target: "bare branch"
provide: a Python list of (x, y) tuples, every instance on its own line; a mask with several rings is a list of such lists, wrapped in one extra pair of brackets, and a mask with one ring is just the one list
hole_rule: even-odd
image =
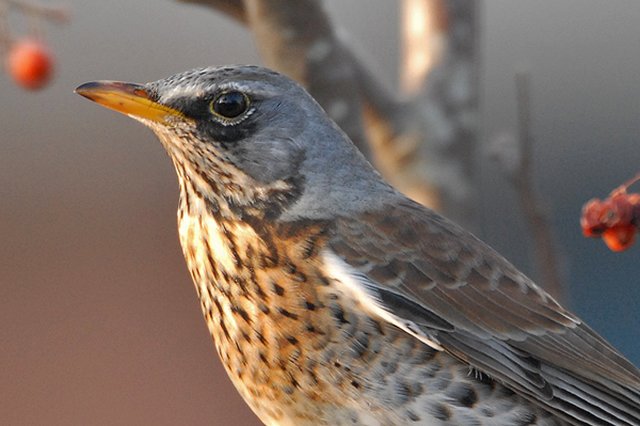
[(246, 24), (247, 20), (243, 2), (240, 0), (176, 0), (180, 2), (198, 4), (212, 8), (228, 16), (242, 24)]
[(531, 131), (530, 97), (529, 92), (529, 76), (525, 73), (516, 73), (518, 130), (520, 149), (520, 157), (519, 166), (514, 169), (511, 179), (515, 188), (522, 211), (529, 226), (533, 241), (533, 247), (535, 263), (540, 275), (539, 280), (548, 292), (558, 301), (562, 301), (565, 296), (564, 286), (558, 262), (558, 258), (553, 241), (553, 235), (547, 212), (543, 210), (541, 202), (534, 188), (533, 167), (533, 139)]
[[(409, 103), (398, 109), (392, 121), (397, 132), (389, 148), (402, 147), (402, 161), (390, 167), (404, 175), (404, 179), (409, 180), (399, 187), (418, 200), (413, 191), (420, 190), (420, 183), (426, 183), (429, 190), (434, 189), (438, 197), (437, 207), (449, 217), (473, 230), (477, 230), (474, 193), (474, 163), (477, 139), (479, 53), (477, 47), (479, 37), (478, 20), (479, 2), (471, 0), (429, 0), (425, 11), (433, 16), (423, 19), (432, 23), (434, 29), (426, 34), (425, 45), (438, 47), (442, 54), (434, 53), (435, 63), (421, 84), (421, 90), (410, 93)], [(388, 152), (383, 152), (380, 158), (395, 158)]]
[(402, 0), (401, 20), (402, 42), (401, 87), (405, 94), (410, 94), (419, 91), (432, 67), (441, 60), (445, 46), (448, 23), (446, 9), (443, 0)]
[[(5, 52), (9, 49), (11, 42), (11, 34), (9, 29), (8, 18), (8, 5), (0, 1), (0, 57), (4, 58)], [(6, 60), (5, 65), (6, 67)]]
[(419, 107), (413, 103), (399, 103), (385, 91), (377, 81), (361, 65), (357, 64), (359, 86), (362, 98), (365, 127), (372, 150), (373, 162), (383, 175), (396, 187), (412, 199), (439, 211), (445, 211), (442, 201), (443, 197), (439, 187), (427, 175), (433, 159), (428, 155), (423, 155), (422, 145), (426, 143), (424, 129)]

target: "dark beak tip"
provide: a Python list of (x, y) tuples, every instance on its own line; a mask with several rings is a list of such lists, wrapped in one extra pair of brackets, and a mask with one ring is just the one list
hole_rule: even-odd
[(84, 83), (74, 89), (74, 93), (78, 94), (85, 97), (88, 97), (97, 92), (113, 91), (117, 92), (141, 95), (146, 95), (146, 92), (141, 84), (118, 81), (101, 80)]
[(88, 93), (100, 86), (99, 85), (98, 82), (88, 82), (83, 84), (82, 84), (77, 87), (74, 89), (74, 93), (81, 95), (86, 97)]

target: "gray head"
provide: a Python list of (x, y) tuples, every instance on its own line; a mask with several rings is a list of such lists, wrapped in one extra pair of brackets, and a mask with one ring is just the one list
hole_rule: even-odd
[(252, 66), (196, 68), (146, 85), (114, 82), (93, 82), (80, 86), (76, 92), (103, 105), (127, 114), (149, 126), (159, 137), (174, 163), (183, 185), (187, 181), (202, 195), (223, 211), (246, 214), (247, 209), (265, 211), (271, 214), (294, 216), (303, 212), (305, 216), (323, 217), (336, 213), (321, 206), (327, 204), (347, 209), (349, 205), (361, 204), (374, 187), (389, 193), (389, 189), (344, 134), (305, 90), (290, 79), (268, 69)]

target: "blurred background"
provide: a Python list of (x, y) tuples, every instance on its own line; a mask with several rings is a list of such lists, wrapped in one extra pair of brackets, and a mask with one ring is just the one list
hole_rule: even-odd
[[(88, 80), (107, 79), (147, 82), (194, 67), (213, 64), (260, 63), (249, 32), (230, 20), (209, 10), (172, 1), (130, 0), (69, 0), (73, 21), (63, 28), (49, 27), (47, 39), (57, 60), (57, 77), (49, 88), (32, 94), (17, 88), (4, 74), (0, 81), (0, 424), (97, 425), (135, 424), (252, 425), (258, 423), (232, 387), (218, 361), (179, 248), (176, 226), (177, 184), (171, 164), (151, 132), (126, 117), (104, 109), (73, 94), (74, 87)], [(620, 254), (611, 253), (600, 241), (583, 239), (578, 223), (582, 204), (591, 197), (602, 197), (640, 170), (640, 1), (554, 0), (520, 1), (484, 0), (482, 18), (482, 136), (487, 141), (516, 129), (514, 71), (523, 69), (530, 72), (537, 185), (548, 206), (569, 281), (568, 305), (636, 364), (640, 364), (640, 245)], [(398, 78), (398, 3), (386, 0), (326, 1), (330, 15), (365, 53), (377, 74), (392, 89)], [(481, 236), (524, 271), (535, 276), (530, 260), (530, 239), (510, 187), (489, 160), (481, 162), (482, 191), (477, 213), (482, 221)], [(17, 18), (10, 23), (18, 33), (23, 23)]]

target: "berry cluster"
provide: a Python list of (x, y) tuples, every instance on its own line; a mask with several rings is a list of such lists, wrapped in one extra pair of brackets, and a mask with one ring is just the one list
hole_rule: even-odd
[(607, 198), (603, 200), (595, 198), (587, 202), (583, 207), (580, 221), (583, 233), (587, 237), (602, 237), (607, 246), (613, 251), (624, 251), (633, 244), (636, 234), (640, 229), (640, 194), (627, 192), (629, 186), (640, 180), (640, 174), (628, 182), (613, 190)]

